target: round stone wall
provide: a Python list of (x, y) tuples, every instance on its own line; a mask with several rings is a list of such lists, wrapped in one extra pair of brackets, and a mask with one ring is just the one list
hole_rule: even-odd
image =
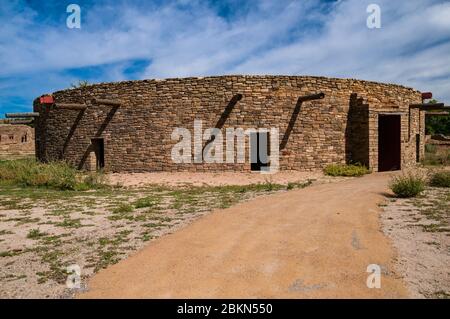
[[(36, 155), (42, 161), (65, 160), (79, 168), (94, 169), (99, 163), (99, 156), (103, 157), (104, 170), (117, 172), (170, 171), (251, 171), (251, 166), (247, 151), (249, 146), (246, 142), (246, 162), (216, 163), (194, 162), (194, 123), (202, 123), (201, 134), (208, 128), (219, 128), (225, 138), (227, 128), (258, 129), (277, 128), (279, 144), (279, 169), (284, 170), (307, 170), (320, 169), (331, 163), (359, 162), (377, 170), (377, 119), (380, 114), (392, 113), (401, 115), (402, 153), (402, 166), (412, 165), (416, 162), (415, 143), (410, 136), (423, 135), (424, 126), (420, 124), (421, 119), (418, 109), (409, 110), (409, 104), (422, 102), (420, 92), (403, 86), (348, 79), (301, 76), (220, 76), (214, 77), (132, 81), (98, 84), (52, 93), (56, 104), (40, 104), (36, 98), (33, 109), (41, 115), (36, 121)], [(191, 134), (191, 163), (175, 163), (172, 157), (172, 149), (180, 140), (172, 137), (176, 128), (188, 130)], [(299, 103), (299, 97), (323, 92), (325, 98)], [(86, 106), (85, 110), (58, 108), (58, 104)], [(207, 138), (200, 141), (203, 148), (208, 142)]]

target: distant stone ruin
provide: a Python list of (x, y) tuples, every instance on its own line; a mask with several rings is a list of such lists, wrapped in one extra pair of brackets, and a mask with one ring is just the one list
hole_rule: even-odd
[(4, 159), (7, 158), (14, 158), (26, 156), (31, 156), (35, 154), (35, 139), (34, 128), (26, 125), (22, 125), (0, 124), (0, 158)]

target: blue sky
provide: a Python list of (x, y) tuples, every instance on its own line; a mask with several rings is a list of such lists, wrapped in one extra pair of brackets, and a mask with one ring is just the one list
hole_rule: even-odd
[[(136, 79), (235, 74), (266, 74), (313, 75), (354, 78), (402, 84), (424, 91), (432, 91), (437, 99), (450, 104), (450, 2), (433, 0), (388, 1), (384, 0), (311, 1), (255, 0), (157, 0), (153, 1), (135, 0), (73, 0), (69, 1), (1, 0), (0, 5), (0, 118), (6, 112), (31, 110), (32, 101), (35, 97), (68, 87), (79, 80), (86, 80), (92, 83)], [(74, 2), (81, 7), (81, 29), (69, 29), (66, 25), (66, 6)], [(366, 28), (367, 7), (372, 2), (381, 7), (381, 29)]]

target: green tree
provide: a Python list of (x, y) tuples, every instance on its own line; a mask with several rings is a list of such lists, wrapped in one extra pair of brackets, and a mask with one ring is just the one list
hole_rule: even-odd
[[(448, 116), (444, 116), (438, 115), (440, 116), (426, 116), (426, 134), (434, 135), (437, 134), (442, 134), (448, 136), (450, 136), (450, 115)], [(437, 102), (434, 98), (427, 103), (432, 104), (436, 104)]]

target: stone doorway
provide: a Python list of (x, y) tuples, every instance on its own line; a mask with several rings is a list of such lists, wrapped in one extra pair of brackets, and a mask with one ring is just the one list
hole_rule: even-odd
[(92, 148), (93, 152), (95, 156), (95, 166), (96, 170), (100, 170), (104, 168), (105, 164), (104, 155), (104, 139), (102, 138), (95, 138), (91, 140)]
[(378, 120), (378, 171), (392, 171), (401, 169), (401, 115), (385, 115), (380, 114)]
[(251, 171), (257, 171), (268, 170), (270, 165), (269, 159), (270, 153), (270, 139), (269, 132), (251, 132), (250, 135), (250, 149)]

